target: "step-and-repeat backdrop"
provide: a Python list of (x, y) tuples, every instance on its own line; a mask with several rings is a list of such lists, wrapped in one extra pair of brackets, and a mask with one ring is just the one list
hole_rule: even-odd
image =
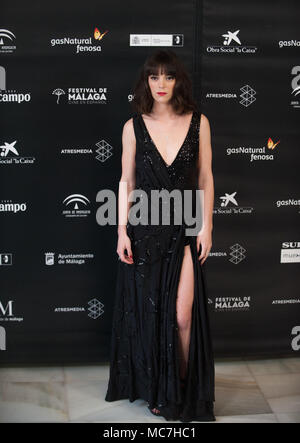
[(133, 86), (145, 57), (159, 47), (173, 49), (183, 60), (193, 80), (195, 98), (211, 123), (215, 190), (213, 246), (206, 265), (206, 278), (215, 356), (228, 356), (283, 354), (298, 355), (300, 348), (300, 307), (299, 284), (300, 243), (299, 230), (300, 210), (299, 169), (300, 62), (299, 7), (296, 2), (238, 1), (140, 1), (93, 0), (84, 6), (80, 1), (24, 2), (11, 0), (2, 3), (0, 30), (0, 175), (0, 359), (2, 364), (53, 364), (108, 362), (117, 266), (117, 225), (99, 226), (97, 214), (104, 202), (98, 192), (109, 188), (116, 196), (121, 172), (122, 127), (132, 115), (131, 103)]

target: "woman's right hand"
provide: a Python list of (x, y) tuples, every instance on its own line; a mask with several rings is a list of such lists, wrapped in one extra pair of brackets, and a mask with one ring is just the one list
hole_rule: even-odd
[[(117, 255), (118, 254), (121, 261), (128, 264), (133, 264), (132, 250), (131, 247), (131, 241), (127, 233), (123, 232), (118, 235)], [(127, 254), (125, 254), (125, 250), (127, 250)]]

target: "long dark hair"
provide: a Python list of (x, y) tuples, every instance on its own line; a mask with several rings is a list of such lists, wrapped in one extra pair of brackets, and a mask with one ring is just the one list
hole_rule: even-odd
[(148, 77), (151, 75), (159, 75), (159, 68), (167, 75), (171, 75), (175, 77), (176, 80), (170, 104), (171, 104), (175, 113), (179, 115), (185, 114), (194, 111), (198, 111), (198, 107), (193, 98), (192, 87), (192, 83), (188, 73), (184, 65), (177, 55), (172, 50), (169, 49), (165, 50), (157, 50), (148, 56), (140, 70), (139, 76), (134, 86), (133, 92), (134, 97), (131, 103), (134, 112), (148, 114), (151, 112), (154, 100), (151, 93), (148, 82)]

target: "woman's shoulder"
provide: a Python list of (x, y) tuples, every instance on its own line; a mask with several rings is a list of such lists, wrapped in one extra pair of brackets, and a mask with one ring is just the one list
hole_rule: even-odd
[(140, 114), (136, 111), (131, 118), (130, 118), (126, 121), (125, 122), (123, 126), (123, 136), (135, 142), (140, 132), (139, 126), (137, 120)]
[(127, 122), (126, 120), (123, 126), (123, 136), (130, 138), (135, 138), (134, 129), (134, 123), (133, 121), (134, 117), (132, 117), (127, 120)]
[(208, 118), (205, 114), (201, 113), (200, 114), (200, 127), (205, 128), (206, 128), (210, 127), (210, 123)]
[(131, 118), (130, 118), (126, 121), (125, 122), (123, 126), (125, 128), (126, 126), (126, 130), (128, 128), (132, 128), (135, 120), (139, 117), (140, 113), (136, 111), (137, 112), (134, 112)]
[(133, 130), (134, 122), (134, 121), (137, 117), (137, 113), (134, 113), (136, 114), (132, 114), (134, 115), (126, 121), (125, 122), (123, 126), (123, 129), (127, 131)]
[(123, 126), (125, 128), (127, 128), (133, 125), (133, 117), (132, 117), (126, 121), (125, 122)]

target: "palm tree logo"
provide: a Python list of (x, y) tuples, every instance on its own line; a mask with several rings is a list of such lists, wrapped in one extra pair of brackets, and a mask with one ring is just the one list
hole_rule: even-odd
[(59, 99), (61, 95), (65, 95), (65, 93), (62, 89), (58, 88), (56, 89), (52, 92), (52, 95), (57, 95), (57, 104), (59, 104)]

